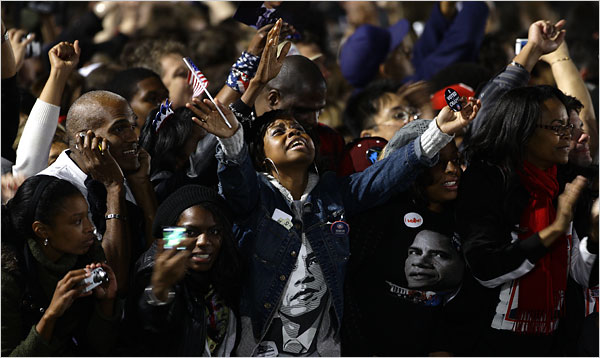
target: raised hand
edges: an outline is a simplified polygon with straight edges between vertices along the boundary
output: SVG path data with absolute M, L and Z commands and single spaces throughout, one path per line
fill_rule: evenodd
M 13 50 L 14 58 L 15 58 L 16 70 L 18 72 L 22 66 L 24 62 L 26 53 L 27 45 L 35 40 L 35 34 L 31 34 L 31 36 L 27 36 L 27 30 L 13 28 L 6 31 L 9 37 L 10 44 Z
M 262 54 L 267 40 L 268 34 L 276 24 L 270 23 L 258 29 L 256 33 L 253 37 L 248 47 L 247 52 L 253 55 L 258 56 Z M 291 25 L 283 21 L 279 37 L 279 42 L 282 42 L 286 37 L 295 33 L 295 28 Z
M 231 125 L 231 128 L 228 127 L 214 105 L 210 100 L 206 99 L 202 101 L 198 98 L 193 98 L 192 101 L 194 104 L 187 103 L 186 107 L 192 111 L 196 116 L 191 118 L 193 121 L 208 132 L 220 138 L 227 138 L 233 136 L 239 127 L 239 124 L 235 116 L 228 107 L 222 105 L 218 99 L 215 99 L 221 111 L 225 116 Z
M 52 70 L 65 75 L 68 77 L 72 71 L 77 67 L 81 53 L 78 39 L 73 44 L 66 42 L 61 42 L 51 48 L 49 52 L 48 51 Z
M 107 139 L 96 137 L 92 131 L 88 130 L 84 137 L 78 136 L 76 139 L 76 150 L 78 150 L 81 161 L 82 170 L 90 175 L 94 179 L 103 183 L 107 188 L 112 185 L 122 185 L 124 181 L 123 172 L 110 152 L 110 144 Z
M 436 118 L 437 124 L 441 131 L 450 135 L 458 133 L 470 123 L 476 116 L 478 111 L 481 107 L 481 101 L 472 97 L 467 98 L 461 97 L 462 110 L 459 112 L 455 112 L 450 109 L 450 107 L 446 106 L 441 110 Z
M 190 256 L 196 239 L 194 238 L 187 238 L 180 243 L 179 247 L 186 247 L 186 250 L 179 250 L 175 248 L 166 250 L 164 248 L 164 240 L 157 241 L 157 250 L 155 256 L 155 260 L 151 280 L 154 295 L 162 301 L 166 301 L 168 292 L 176 283 L 183 279 L 187 269 Z
M 253 80 L 265 85 L 278 74 L 281 69 L 284 60 L 291 46 L 291 43 L 286 43 L 277 57 L 277 51 L 280 33 L 282 26 L 282 19 L 279 19 L 271 29 L 267 35 L 266 44 L 263 50 L 260 63 L 255 76 Z
M 566 25 L 566 21 L 563 19 L 554 24 L 546 20 L 539 20 L 530 25 L 528 33 L 528 41 L 527 45 L 532 46 L 538 50 L 543 55 L 555 51 L 563 41 L 567 31 L 562 28 Z

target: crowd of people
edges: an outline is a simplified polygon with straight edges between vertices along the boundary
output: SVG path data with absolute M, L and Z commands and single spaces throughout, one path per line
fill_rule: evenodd
M 2 134 L 1 355 L 28 356 L 598 356 L 598 229 L 598 3 L 590 2 L 105 2 L 2 2 Z

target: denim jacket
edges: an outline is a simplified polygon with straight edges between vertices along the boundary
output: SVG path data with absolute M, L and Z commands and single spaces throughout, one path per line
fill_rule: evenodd
M 332 223 L 386 202 L 388 198 L 408 188 L 422 170 L 435 164 L 438 158 L 437 154 L 431 159 L 424 155 L 418 138 L 409 144 L 397 150 L 387 158 L 377 162 L 363 172 L 339 179 L 333 172 L 324 173 L 305 201 L 302 220 L 292 219 L 293 226 L 289 230 L 272 218 L 275 208 L 293 217 L 293 210 L 277 188 L 273 186 L 265 176 L 255 171 L 245 143 L 235 155 L 228 155 L 220 143 L 217 150 L 219 186 L 220 193 L 230 205 L 235 217 L 240 248 L 248 266 L 240 306 L 240 314 L 251 318 L 254 337 L 258 340 L 263 337 L 276 310 L 288 278 L 294 268 L 301 245 L 302 232 L 306 236 L 318 259 L 330 291 L 338 330 L 341 325 L 343 310 L 343 284 L 346 266 L 350 255 L 348 235 L 335 236 L 329 229 Z M 394 223 L 376 223 L 380 225 L 390 225 Z

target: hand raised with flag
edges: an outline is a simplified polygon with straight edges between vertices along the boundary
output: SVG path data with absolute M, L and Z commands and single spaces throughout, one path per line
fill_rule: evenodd
M 235 116 L 227 106 L 223 106 L 218 99 L 215 99 L 216 103 L 231 125 L 231 128 L 224 122 L 215 105 L 210 100 L 206 99 L 202 101 L 198 98 L 193 98 L 192 100 L 193 104 L 186 103 L 186 108 L 190 109 L 196 116 L 191 118 L 193 121 L 208 132 L 220 138 L 228 138 L 234 135 L 238 128 L 239 124 Z
M 457 112 L 452 111 L 449 106 L 444 106 L 435 119 L 438 126 L 442 132 L 451 135 L 458 133 L 472 121 L 476 116 L 478 111 L 481 107 L 481 101 L 472 97 L 467 98 L 463 96 L 461 99 L 462 109 Z
M 268 33 L 266 43 L 262 53 L 261 60 L 255 76 L 251 81 L 257 81 L 259 84 L 264 85 L 277 76 L 283 64 L 283 61 L 291 46 L 290 42 L 286 43 L 277 57 L 277 53 L 280 33 L 282 26 L 282 19 L 279 19 Z

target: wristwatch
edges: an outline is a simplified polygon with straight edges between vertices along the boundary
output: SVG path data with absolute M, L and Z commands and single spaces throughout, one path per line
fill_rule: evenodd
M 174 298 L 176 294 L 175 291 L 169 290 L 166 301 L 162 301 L 157 298 L 153 293 L 153 286 L 149 286 L 145 288 L 144 293 L 146 301 L 149 305 L 156 306 L 161 306 L 171 303 Z

